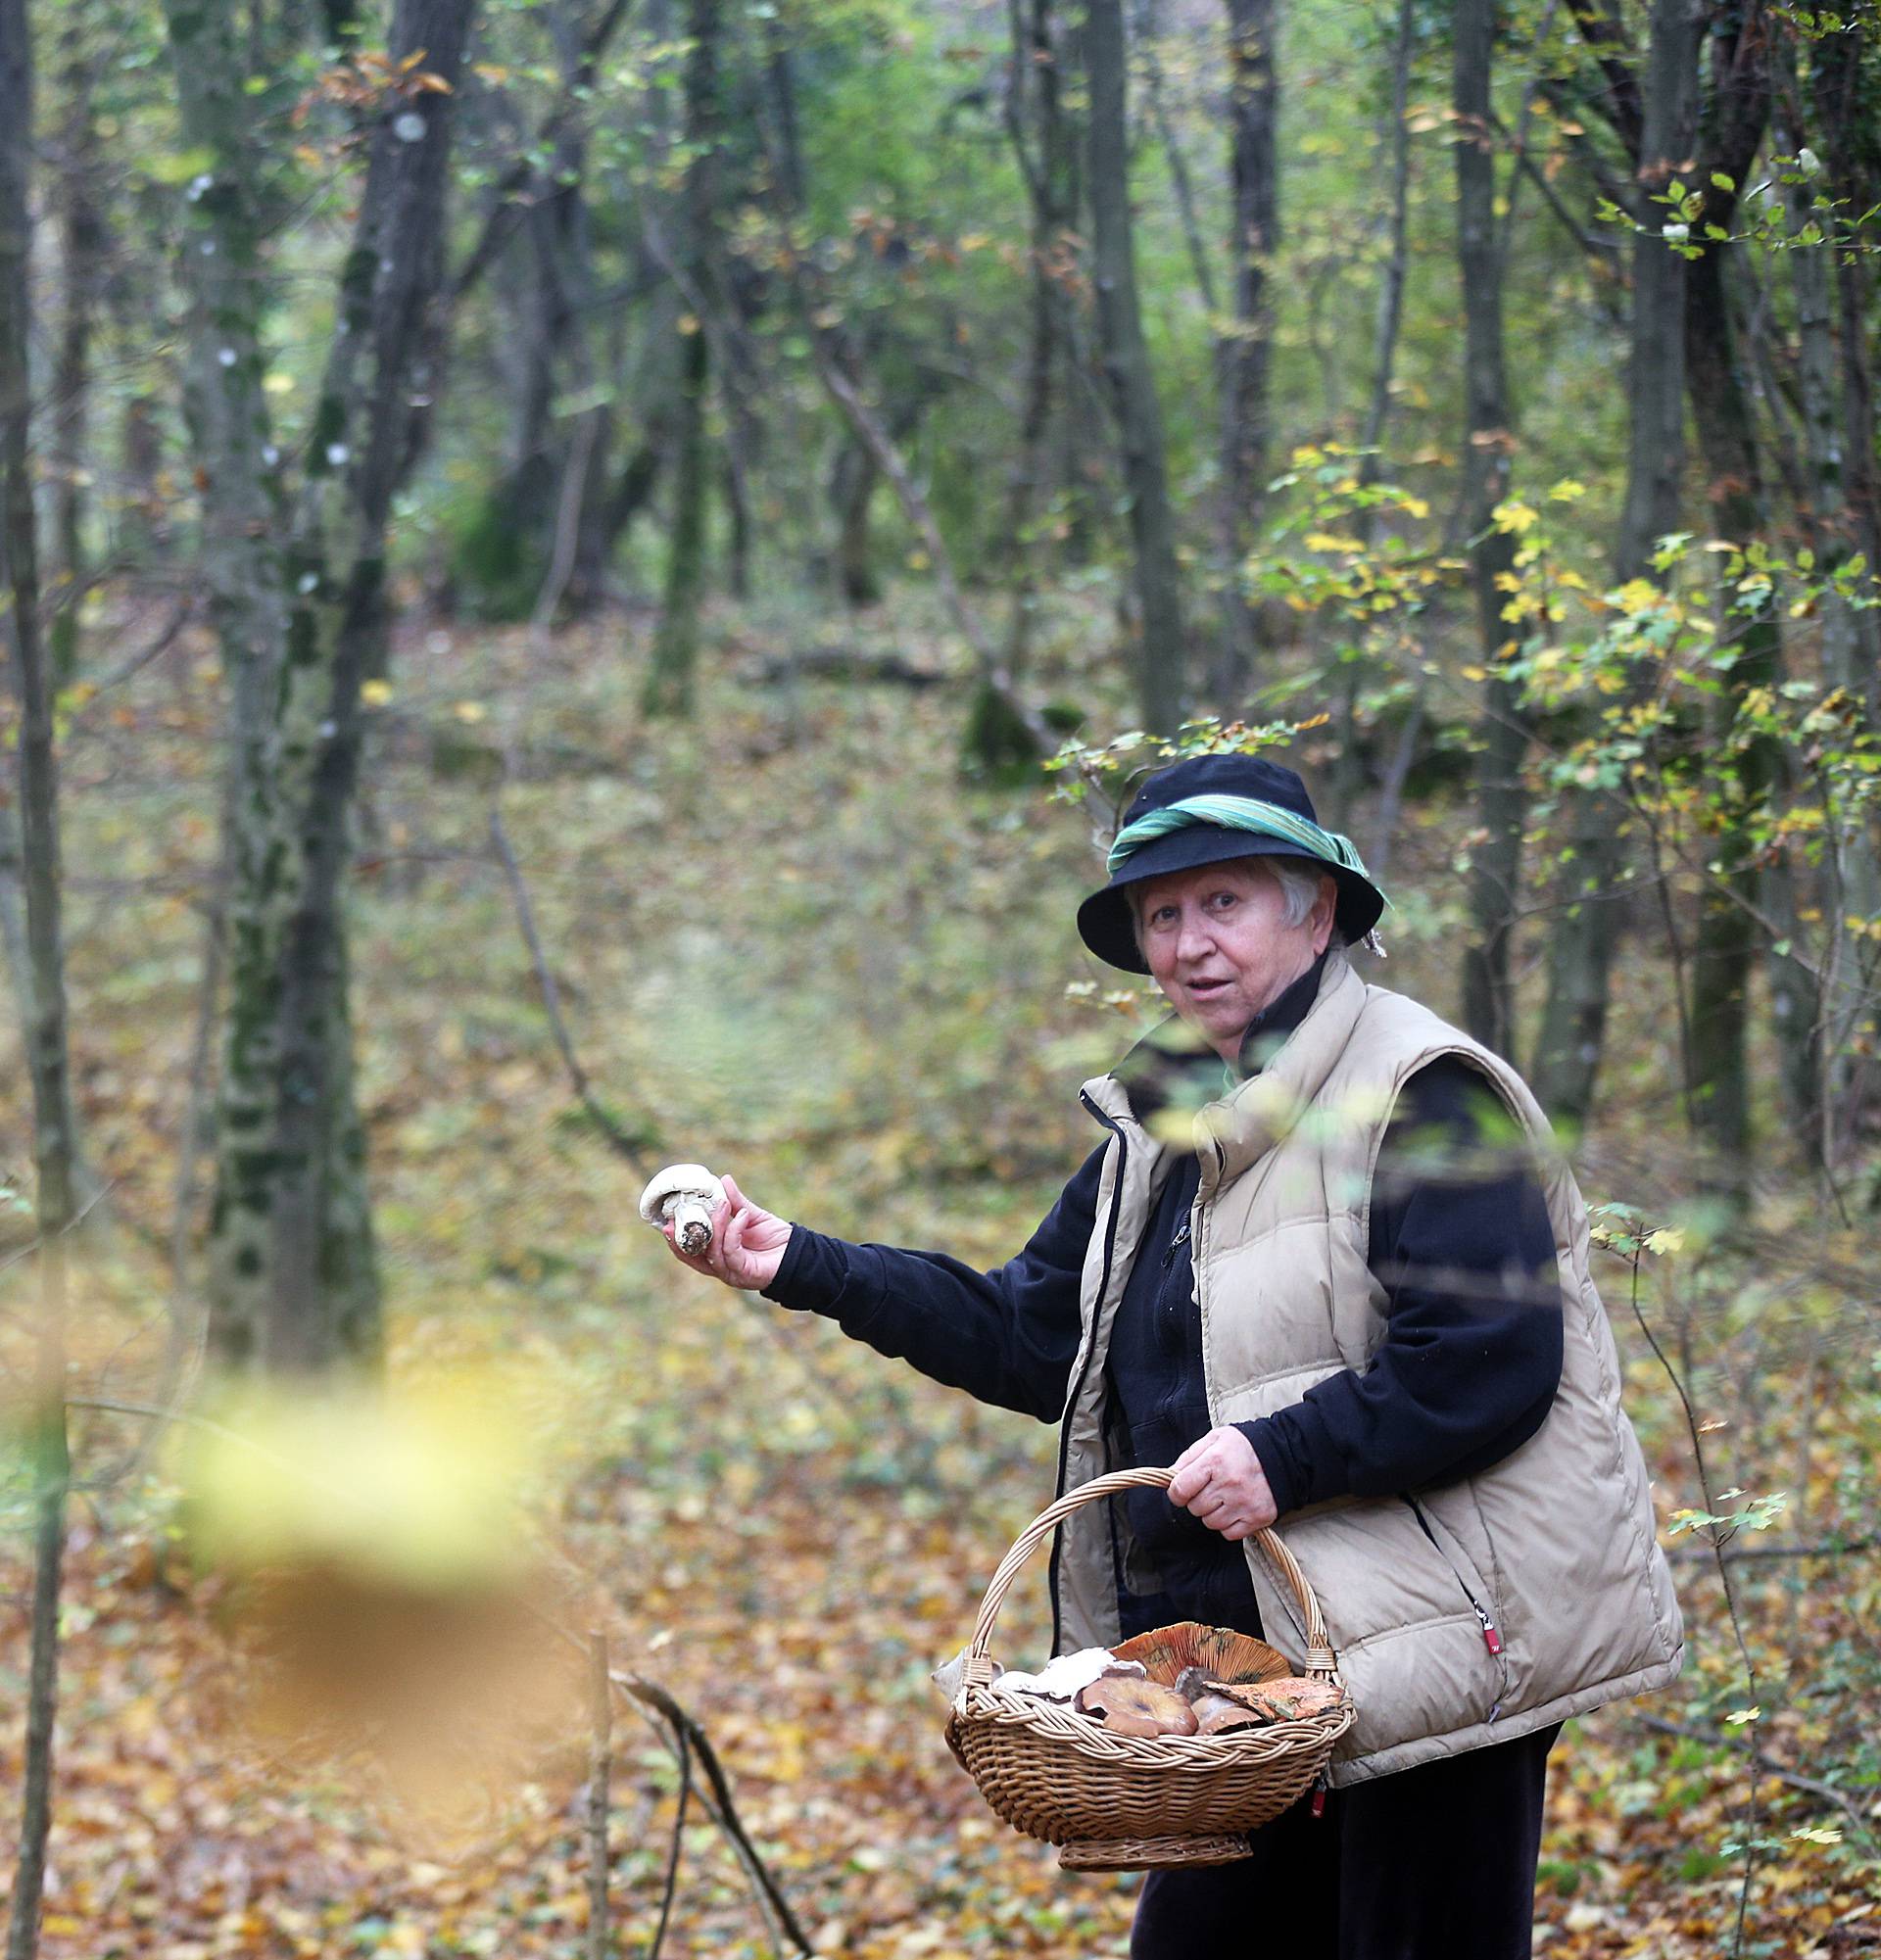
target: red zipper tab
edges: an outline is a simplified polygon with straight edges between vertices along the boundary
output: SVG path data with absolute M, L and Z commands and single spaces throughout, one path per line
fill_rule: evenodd
M 1315 1819 L 1323 1818 L 1326 1803 L 1326 1791 L 1320 1787 L 1311 1793 L 1310 1814 Z
M 1472 1607 L 1479 1622 L 1485 1648 L 1492 1656 L 1502 1654 L 1503 1643 L 1500 1633 L 1481 1606 L 1472 1601 Z

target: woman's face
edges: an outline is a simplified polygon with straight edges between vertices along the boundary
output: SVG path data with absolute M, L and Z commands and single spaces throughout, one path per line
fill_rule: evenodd
M 1338 888 L 1330 875 L 1321 875 L 1319 894 L 1304 921 L 1287 926 L 1285 890 L 1258 860 L 1241 859 L 1172 873 L 1144 883 L 1137 901 L 1141 949 L 1154 979 L 1181 1018 L 1197 1029 L 1226 1061 L 1235 1061 L 1247 1026 L 1308 969 L 1329 941 Z

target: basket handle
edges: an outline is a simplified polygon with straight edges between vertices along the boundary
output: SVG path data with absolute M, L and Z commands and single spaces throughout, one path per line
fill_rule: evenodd
M 977 1618 L 967 1655 L 964 1686 L 987 1687 L 992 1682 L 989 1646 L 995 1619 L 1020 1569 L 1039 1543 L 1070 1513 L 1085 1505 L 1134 1488 L 1168 1488 L 1175 1472 L 1168 1467 L 1142 1467 L 1104 1474 L 1061 1496 L 1027 1526 L 1001 1560 L 989 1582 Z M 1332 1676 L 1337 1668 L 1316 1596 L 1292 1554 L 1272 1530 L 1260 1527 L 1253 1535 L 1268 1559 L 1285 1581 L 1301 1609 L 1308 1635 L 1305 1664 L 1308 1674 Z

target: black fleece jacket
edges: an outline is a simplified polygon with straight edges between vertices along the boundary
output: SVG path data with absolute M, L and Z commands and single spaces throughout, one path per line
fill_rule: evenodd
M 1366 1372 L 1343 1371 L 1313 1387 L 1298 1404 L 1242 1427 L 1266 1471 L 1280 1515 L 1334 1497 L 1382 1495 L 1475 1472 L 1515 1450 L 1541 1426 L 1560 1381 L 1563 1330 L 1551 1226 L 1533 1167 L 1506 1142 L 1507 1121 L 1480 1076 L 1459 1058 L 1443 1057 L 1409 1077 L 1386 1131 L 1373 1186 L 1368 1262 L 1388 1295 L 1387 1332 Z M 836 1319 L 847 1333 L 976 1398 L 1052 1420 L 1062 1414 L 1080 1336 L 1079 1283 L 1095 1218 L 1103 1145 L 1083 1164 L 1019 1257 L 987 1273 L 939 1253 L 847 1243 L 796 1225 L 766 1298 Z M 1146 1230 L 1112 1330 L 1107 1366 L 1113 1455 L 1125 1464 L 1168 1463 L 1209 1428 L 1187 1227 L 1199 1168 L 1191 1153 L 1171 1169 Z M 1258 1628 L 1241 1552 L 1153 1492 L 1133 1493 L 1127 1506 L 1133 1542 L 1125 1569 L 1126 1631 L 1186 1616 Z M 1240 1053 L 1245 1074 L 1300 1022 L 1318 994 L 1321 960 L 1249 1028 Z M 1210 1058 L 1204 1093 L 1221 1093 L 1223 1066 Z

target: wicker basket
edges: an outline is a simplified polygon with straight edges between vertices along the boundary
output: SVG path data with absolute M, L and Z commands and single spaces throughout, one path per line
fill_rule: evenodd
M 1265 1529 L 1255 1535 L 1299 1602 L 1308 1634 L 1306 1672 L 1342 1690 L 1338 1706 L 1320 1715 L 1210 1737 L 1131 1738 L 1110 1731 L 1070 1707 L 995 1688 L 989 1651 L 993 1623 L 1021 1565 L 1063 1517 L 1079 1506 L 1135 1487 L 1167 1487 L 1172 1471 L 1146 1467 L 1101 1476 L 1063 1496 L 1030 1524 L 1002 1559 L 987 1590 L 968 1649 L 965 1678 L 945 1724 L 947 1743 L 996 1813 L 1021 1832 L 1059 1845 L 1061 1866 L 1079 1871 L 1223 1864 L 1250 1854 L 1245 1835 L 1276 1817 L 1311 1788 L 1354 1718 L 1311 1586 L 1279 1539 Z

